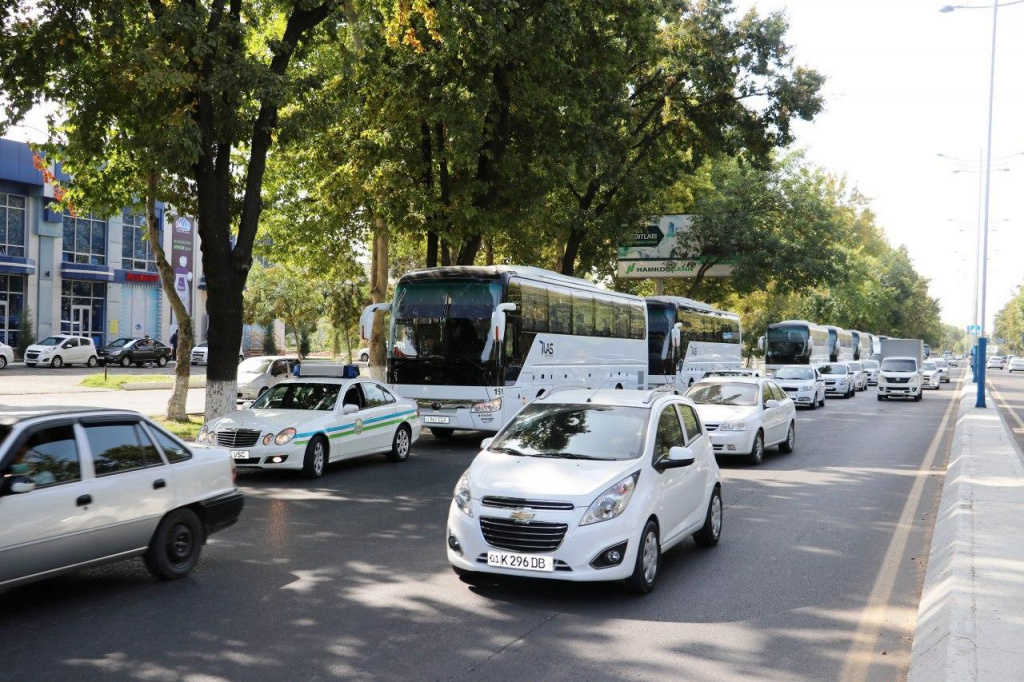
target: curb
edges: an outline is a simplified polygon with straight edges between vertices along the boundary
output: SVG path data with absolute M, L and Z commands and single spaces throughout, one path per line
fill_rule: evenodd
M 121 390 L 130 391 L 153 390 L 173 389 L 174 385 L 174 381 L 160 381 L 158 382 L 130 382 L 122 385 Z M 197 379 L 194 381 L 190 381 L 189 389 L 202 388 L 206 387 L 206 379 Z
M 1024 465 L 1001 415 L 993 402 L 988 409 L 974 408 L 975 390 L 969 384 L 963 391 L 931 545 L 913 641 L 908 680 L 916 682 L 1020 679 L 1024 665 L 1024 652 L 1020 644 L 1024 639 L 1024 544 L 1018 541 L 1024 507 Z

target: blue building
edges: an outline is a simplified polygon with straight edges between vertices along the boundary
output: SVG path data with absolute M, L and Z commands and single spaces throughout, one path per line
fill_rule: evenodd
M 175 327 L 171 309 L 161 289 L 151 245 L 144 237 L 145 216 L 129 208 L 112 217 L 81 213 L 74 216 L 56 209 L 52 189 L 34 164 L 32 152 L 25 143 L 0 139 L 0 340 L 16 347 L 18 340 L 18 327 L 27 306 L 32 309 L 37 339 L 56 333 L 73 333 L 91 336 L 98 346 L 121 336 L 149 336 L 167 341 Z M 188 227 L 160 204 L 161 241 L 169 257 L 182 243 L 188 244 L 185 252 L 174 252 L 183 266 L 178 277 L 179 293 L 192 313 L 202 339 L 207 325 L 198 240 L 194 233 L 194 219 Z M 186 228 L 193 231 L 183 243 L 181 238 Z M 68 179 L 56 170 L 57 181 Z

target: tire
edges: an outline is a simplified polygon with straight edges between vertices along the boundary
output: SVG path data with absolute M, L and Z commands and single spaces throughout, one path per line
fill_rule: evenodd
M 764 459 L 764 439 L 763 432 L 759 430 L 756 435 L 752 449 L 747 458 L 749 463 L 755 465 L 759 465 L 763 463 Z
M 60 368 L 64 366 L 64 363 L 61 356 L 57 355 L 51 360 L 51 367 L 56 368 Z
M 26 367 L 35 368 L 37 363 L 29 363 L 27 362 L 25 363 Z
M 784 454 L 792 453 L 795 447 L 795 422 L 791 422 L 787 435 L 787 439 L 779 444 L 779 451 Z
M 369 355 L 366 353 L 362 353 L 359 358 L 361 362 L 368 363 L 369 359 Z M 457 569 L 455 570 L 459 570 L 461 569 Z
M 649 519 L 640 535 L 633 574 L 625 582 L 626 591 L 636 594 L 646 594 L 652 591 L 656 583 L 658 570 L 660 563 L 660 542 L 658 536 L 658 528 L 654 520 Z
M 454 430 L 453 428 L 431 427 L 430 429 L 433 436 L 436 438 L 445 440 L 453 437 Z
M 119 361 L 120 367 L 127 368 L 131 364 L 131 360 L 129 356 L 125 354 Z
M 914 396 L 914 401 L 917 402 L 921 401 L 923 397 L 923 388 L 920 393 Z
M 824 394 L 819 402 L 819 406 L 823 408 L 826 406 L 826 399 Z
M 194 361 L 190 361 L 190 365 L 194 366 L 198 364 Z
M 164 580 L 170 580 L 182 578 L 190 572 L 199 560 L 205 538 L 204 528 L 197 515 L 190 509 L 183 508 L 172 511 L 163 518 L 154 534 L 144 558 L 147 568 L 157 577 Z
M 411 447 L 411 430 L 409 426 L 403 423 L 398 427 L 393 438 L 392 449 L 385 455 L 388 461 L 397 463 L 407 461 Z
M 326 468 L 329 458 L 329 446 L 324 437 L 319 434 L 310 439 L 307 445 L 304 458 L 304 462 L 302 470 L 302 475 L 307 478 L 312 479 L 320 478 L 323 474 Z
M 7 361 L 5 356 L 0 355 L 0 369 L 4 369 L 7 365 Z
M 809 406 L 810 411 L 811 410 L 816 410 L 818 406 L 818 403 L 815 394 L 815 398 Z
M 884 396 L 880 394 L 876 396 L 878 401 L 882 401 L 884 400 Z
M 90 356 L 90 357 L 86 363 L 89 368 L 93 368 L 97 367 L 98 363 L 98 360 L 96 356 Z
M 707 547 L 712 547 L 718 544 L 721 532 L 723 516 L 720 489 L 717 485 L 713 491 L 708 507 L 704 524 L 700 530 L 693 534 L 693 538 L 698 546 Z
M 160 356 L 157 360 L 157 365 L 162 368 L 166 366 L 168 364 L 168 360 L 167 356 Z

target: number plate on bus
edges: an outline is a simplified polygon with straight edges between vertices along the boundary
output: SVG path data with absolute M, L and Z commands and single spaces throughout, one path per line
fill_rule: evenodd
M 511 553 L 490 551 L 487 556 L 487 560 L 488 566 L 502 568 L 509 568 L 533 571 L 546 572 L 550 572 L 554 571 L 554 561 L 552 557 L 548 556 L 542 556 L 524 555 Z
M 429 424 L 450 424 L 450 417 L 446 416 L 436 416 L 428 415 L 423 417 L 423 422 Z
M 231 450 L 231 454 L 232 458 L 237 459 L 248 459 L 250 456 L 250 451 L 246 450 Z

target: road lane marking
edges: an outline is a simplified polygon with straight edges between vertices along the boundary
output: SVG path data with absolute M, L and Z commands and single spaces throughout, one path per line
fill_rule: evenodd
M 905 552 L 923 494 L 925 484 L 932 474 L 939 473 L 932 469 L 951 416 L 961 402 L 958 398 L 963 380 L 962 376 L 956 383 L 956 388 L 949 397 L 949 404 L 918 471 L 923 474 L 916 477 L 881 563 L 881 567 L 861 616 L 839 678 L 843 682 L 859 682 L 866 679 L 874 660 L 876 646 L 883 629 L 892 619 L 887 617 L 890 611 L 895 611 L 889 604 L 894 588 L 902 558 Z M 913 617 L 909 633 L 913 632 Z
M 991 393 L 998 403 L 1002 403 L 1007 412 L 1022 430 L 1024 430 L 1024 421 L 1018 416 L 1009 403 L 1003 398 L 1001 393 L 995 388 L 994 384 L 989 384 L 988 389 Z

